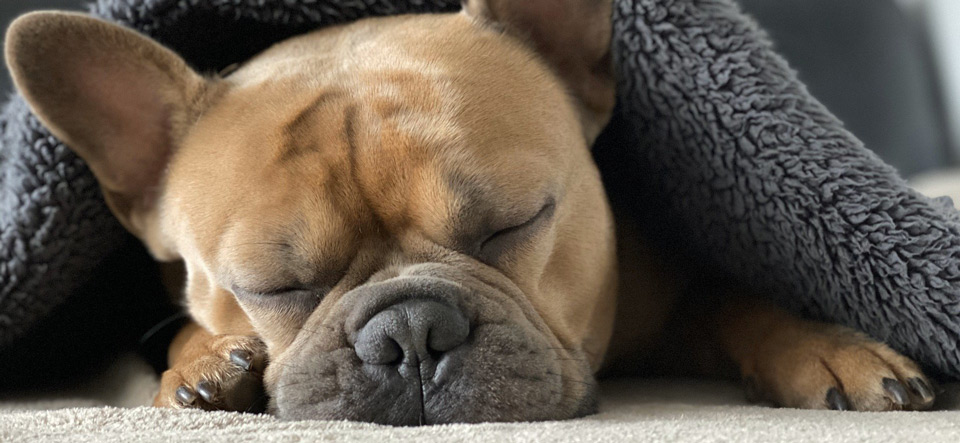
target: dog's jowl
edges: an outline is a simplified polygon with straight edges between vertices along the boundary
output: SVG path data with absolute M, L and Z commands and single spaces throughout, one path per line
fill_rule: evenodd
M 589 149 L 613 110 L 616 83 L 609 54 L 611 2 L 598 0 L 468 0 L 460 13 L 376 18 L 323 29 L 283 41 L 221 76 L 201 75 L 173 52 L 132 31 L 84 15 L 46 12 L 18 18 L 8 33 L 5 52 L 17 86 L 41 121 L 90 165 L 114 214 L 161 261 L 183 261 L 186 271 L 184 301 L 193 320 L 175 339 L 155 405 L 179 408 L 265 410 L 287 419 L 346 419 L 399 424 L 565 419 L 592 413 L 597 405 L 596 375 L 605 367 L 664 368 L 681 360 L 704 375 L 720 373 L 723 359 L 734 362 L 755 398 L 790 407 L 874 410 L 927 408 L 933 401 L 932 389 L 915 364 L 883 345 L 848 329 L 802 320 L 728 288 L 723 304 L 703 315 L 688 315 L 680 294 L 691 276 L 671 269 L 643 248 L 642 240 L 614 217 Z M 696 329 L 682 341 L 672 331 Z

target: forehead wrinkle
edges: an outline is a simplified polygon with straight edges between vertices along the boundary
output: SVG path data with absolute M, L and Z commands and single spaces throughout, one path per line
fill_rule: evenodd
M 377 70 L 364 75 L 364 87 L 359 90 L 364 127 L 352 127 L 352 173 L 368 207 L 377 212 L 378 222 L 383 226 L 389 221 L 391 230 L 401 231 L 416 223 L 436 231 L 447 227 L 453 198 L 443 179 L 445 157 L 456 154 L 463 142 L 463 132 L 454 118 L 460 113 L 459 94 L 447 76 L 434 65 L 427 73 L 409 71 L 405 69 Z
M 284 123 L 280 125 L 281 141 L 274 156 L 274 161 L 281 163 L 289 161 L 319 148 L 317 134 L 313 133 L 314 126 L 317 124 L 318 116 L 326 107 L 344 96 L 343 91 L 336 89 L 331 90 L 321 90 L 318 96 L 297 111 Z
M 304 176 L 312 185 L 320 185 L 318 192 L 330 196 L 330 203 L 337 207 L 348 206 L 344 212 L 360 214 L 356 230 L 364 229 L 359 223 L 371 224 L 378 230 L 386 231 L 389 222 L 393 230 L 402 229 L 415 218 L 436 224 L 447 222 L 455 209 L 448 207 L 454 198 L 443 180 L 443 152 L 460 143 L 463 137 L 457 121 L 461 106 L 455 74 L 442 60 L 411 55 L 404 48 L 391 46 L 389 51 L 379 43 L 370 50 L 385 57 L 350 58 L 348 64 L 326 64 L 334 68 L 325 73 L 320 84 L 307 85 L 306 90 L 322 89 L 310 102 L 298 108 L 282 125 L 275 161 L 288 162 L 295 158 L 293 164 L 313 177 Z M 392 140 L 377 141 L 376 132 L 382 133 L 388 128 L 396 134 Z M 301 155 L 329 146 L 320 157 Z M 342 114 L 342 128 L 338 132 L 331 123 Z M 342 167 L 327 163 L 335 157 L 345 159 Z M 339 89 L 322 90 L 324 84 L 335 83 Z M 323 138 L 323 130 L 330 130 L 330 136 Z M 342 97 L 350 97 L 341 107 Z M 336 110 L 330 106 L 338 102 Z
M 407 228 L 413 221 L 412 206 L 417 199 L 429 160 L 429 154 L 424 146 L 389 122 L 377 121 L 369 112 L 364 114 L 366 124 L 362 131 L 354 125 L 355 137 L 352 144 L 354 151 L 353 173 L 361 198 L 380 228 L 395 234 Z
M 372 202 L 360 176 L 360 168 L 358 160 L 360 153 L 358 147 L 358 133 L 356 121 L 358 117 L 358 106 L 354 104 L 347 107 L 344 113 L 344 118 L 342 126 L 343 138 L 346 144 L 349 162 L 349 177 L 356 190 L 356 194 L 360 201 L 361 207 L 360 209 L 373 218 L 374 223 L 377 227 L 378 231 L 384 226 L 383 221 L 379 219 L 373 208 Z

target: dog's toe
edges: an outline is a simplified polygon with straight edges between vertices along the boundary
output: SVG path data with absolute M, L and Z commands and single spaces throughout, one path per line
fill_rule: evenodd
M 213 382 L 206 380 L 202 380 L 197 384 L 196 391 L 205 401 L 211 404 L 215 404 L 219 403 L 219 389 Z
M 850 410 L 849 402 L 845 395 L 840 392 L 836 387 L 832 387 L 827 390 L 826 399 L 827 404 L 830 409 L 843 411 L 844 410 Z
M 907 405 L 910 401 L 909 395 L 901 382 L 892 378 L 886 377 L 882 379 L 882 385 L 888 396 L 895 405 L 902 406 Z
M 230 352 L 230 360 L 236 365 L 242 369 L 248 371 L 252 369 L 253 362 L 253 358 L 252 353 L 248 351 L 243 349 L 237 349 Z
M 197 398 L 197 393 L 191 388 L 187 386 L 181 386 L 176 389 L 175 394 L 176 400 L 181 404 L 185 406 L 189 406 L 194 404 Z
M 881 343 L 848 329 L 836 327 L 825 330 L 809 330 L 801 334 L 792 334 L 788 337 L 774 338 L 764 343 L 764 349 L 744 375 L 748 399 L 755 401 L 769 401 L 780 406 L 817 409 L 873 411 L 930 409 L 935 399 L 934 389 L 915 363 Z
M 924 409 L 932 406 L 935 399 L 934 389 L 933 389 L 928 381 L 920 377 L 909 378 L 908 385 L 911 391 L 911 397 Z
M 190 361 L 176 365 L 165 372 L 161 380 L 161 388 L 154 402 L 156 406 L 180 408 L 191 408 L 207 410 L 223 410 L 245 412 L 263 412 L 267 399 L 263 386 L 262 375 L 267 363 L 265 346 L 257 338 L 232 336 L 219 336 L 208 345 L 206 353 Z

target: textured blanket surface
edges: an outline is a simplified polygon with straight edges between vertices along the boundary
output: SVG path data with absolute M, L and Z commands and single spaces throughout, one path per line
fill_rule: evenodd
M 320 421 L 283 422 L 269 416 L 219 412 L 179 411 L 136 406 L 147 404 L 158 382 L 147 366 L 133 358 L 125 358 L 98 377 L 70 392 L 59 392 L 49 397 L 27 397 L 0 401 L 0 441 L 23 442 L 75 441 L 80 442 L 169 442 L 173 441 L 242 442 L 348 441 L 355 442 L 415 441 L 420 442 L 615 442 L 711 442 L 715 441 L 772 443 L 781 441 L 821 443 L 827 441 L 858 442 L 956 442 L 960 437 L 960 411 L 868 413 L 779 409 L 745 404 L 741 388 L 730 383 L 683 380 L 620 380 L 602 383 L 600 413 L 579 420 L 516 424 L 452 425 L 398 428 L 360 423 Z M 940 395 L 940 407 L 957 408 L 956 386 L 947 386 L 950 395 Z
M 850 133 L 806 89 L 758 28 L 729 0 L 640 0 L 615 2 L 614 42 L 620 75 L 620 110 L 608 139 L 595 149 L 620 160 L 601 169 L 619 182 L 610 187 L 635 206 L 639 217 L 648 217 L 646 225 L 676 228 L 661 234 L 688 248 L 690 258 L 700 256 L 708 267 L 717 267 L 767 293 L 787 306 L 827 320 L 856 327 L 920 361 L 954 377 L 960 374 L 957 344 L 960 331 L 960 218 L 948 198 L 933 201 L 907 186 L 892 167 L 885 164 Z
M 742 279 L 789 307 L 864 330 L 933 369 L 955 377 L 960 375 L 960 215 L 945 202 L 931 200 L 910 189 L 893 170 L 869 151 L 807 92 L 758 27 L 730 0 L 614 0 L 614 53 L 620 76 L 618 114 L 595 150 L 612 193 L 631 207 L 654 235 L 669 247 L 681 246 L 695 265 Z M 15 97 L 0 118 L 3 146 L 0 150 L 0 347 L 10 342 L 80 287 L 104 259 L 123 242 L 124 236 L 107 212 L 86 167 L 32 118 L 21 101 Z M 274 41 L 321 26 L 373 15 L 458 9 L 460 0 L 100 0 L 92 9 L 95 14 L 142 31 L 174 49 L 201 70 L 215 70 L 251 56 Z

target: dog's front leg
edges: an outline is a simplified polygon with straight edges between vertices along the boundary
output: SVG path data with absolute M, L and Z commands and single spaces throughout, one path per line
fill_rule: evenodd
M 749 397 L 755 400 L 772 402 L 780 406 L 819 409 L 888 410 L 906 410 L 926 409 L 932 406 L 934 393 L 930 383 L 914 362 L 881 343 L 847 327 L 805 320 L 755 298 L 731 297 L 719 311 L 718 333 L 722 347 L 740 368 Z
M 229 335 L 213 335 L 197 324 L 192 322 L 180 330 L 171 344 L 168 355 L 169 369 L 163 372 L 160 389 L 154 401 L 154 407 L 197 408 L 208 410 L 224 410 L 246 412 L 261 412 L 266 404 L 266 396 L 263 389 L 262 376 L 267 361 L 265 345 L 256 337 Z

